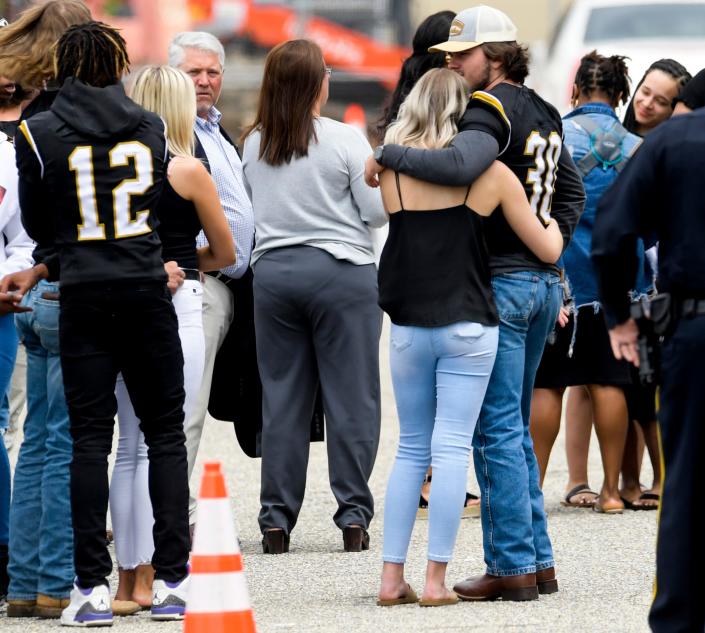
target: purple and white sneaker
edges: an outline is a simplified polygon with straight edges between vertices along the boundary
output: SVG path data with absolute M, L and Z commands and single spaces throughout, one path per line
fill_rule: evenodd
M 85 589 L 80 587 L 75 580 L 74 586 L 70 594 L 70 604 L 62 612 L 60 620 L 61 625 L 66 626 L 94 627 L 101 626 L 113 626 L 113 617 L 111 603 L 111 598 L 108 586 L 102 584 L 95 587 Z
M 187 593 L 189 581 L 189 576 L 185 576 L 180 582 L 172 583 L 159 579 L 153 580 L 153 600 L 151 610 L 151 618 L 155 620 L 180 620 L 184 618 L 186 607 Z

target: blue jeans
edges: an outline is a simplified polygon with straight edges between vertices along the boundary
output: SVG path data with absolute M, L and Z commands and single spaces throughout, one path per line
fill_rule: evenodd
M 492 282 L 496 305 L 500 316 L 499 341 L 497 357 L 473 440 L 475 470 L 481 493 L 481 511 L 484 553 L 487 573 L 498 576 L 521 575 L 552 567 L 554 563 L 551 543 L 548 535 L 543 496 L 539 483 L 539 473 L 529 429 L 530 409 L 534 380 L 547 338 L 554 327 L 562 299 L 562 292 L 557 275 L 546 272 L 521 271 L 494 276 Z
M 391 371 L 400 426 L 399 448 L 389 480 L 385 499 L 383 561 L 394 563 L 404 563 L 415 519 L 420 489 L 428 466 L 433 466 L 433 482 L 429 502 L 429 529 L 428 560 L 447 563 L 451 558 L 464 504 L 468 466 L 473 433 L 497 351 L 498 328 L 465 321 L 442 327 L 392 326 L 390 354 Z
M 42 281 L 24 300 L 34 311 L 16 315 L 17 328 L 27 352 L 27 415 L 24 426 L 24 436 L 15 471 L 10 521 L 10 563 L 8 567 L 11 579 L 8 595 L 10 599 L 35 599 L 38 593 L 57 598 L 68 597 L 74 579 L 73 540 L 70 504 L 69 467 L 72 456 L 72 445 L 60 363 L 58 335 L 59 302 L 41 298 L 42 292 L 58 292 L 58 286 Z
M 10 384 L 15 361 L 18 343 L 17 336 L 14 325 L 14 314 L 0 315 L 0 394 L 6 394 Z M 0 434 L 0 545 L 8 545 L 10 497 L 11 491 L 11 474 L 9 460 L 2 436 Z
M 7 391 L 9 391 L 9 384 L 8 389 L 5 394 L 0 401 L 0 432 L 5 432 L 9 429 L 10 413 L 9 400 Z

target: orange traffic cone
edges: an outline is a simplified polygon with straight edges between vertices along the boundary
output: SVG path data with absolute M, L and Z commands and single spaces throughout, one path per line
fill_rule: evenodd
M 220 463 L 205 463 L 197 509 L 196 526 L 191 557 L 190 582 L 184 625 L 184 633 L 255 633 L 256 629 L 245 578 L 242 560 Z

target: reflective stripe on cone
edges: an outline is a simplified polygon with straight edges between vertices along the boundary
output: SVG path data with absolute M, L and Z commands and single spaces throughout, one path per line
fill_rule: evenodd
M 198 503 L 191 561 L 190 580 L 184 625 L 184 633 L 256 633 L 254 615 L 251 608 L 240 550 L 220 463 L 206 463 Z

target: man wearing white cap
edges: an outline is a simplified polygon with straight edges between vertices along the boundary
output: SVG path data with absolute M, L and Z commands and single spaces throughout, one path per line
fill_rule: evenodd
M 500 318 L 499 350 L 474 437 L 476 475 L 480 486 L 486 574 L 458 583 L 453 590 L 463 599 L 531 600 L 558 590 L 537 465 L 529 432 L 529 415 L 534 378 L 547 338 L 555 324 L 562 298 L 559 268 L 540 262 L 515 235 L 501 213 L 495 213 L 485 224 L 495 299 Z M 483 4 L 460 12 L 451 25 L 449 39 L 428 50 L 447 52 L 448 67 L 464 77 L 472 92 L 466 112 L 459 124 L 459 133 L 447 149 L 425 150 L 394 145 L 379 146 L 367 163 L 366 178 L 372 185 L 377 172 L 387 168 L 421 179 L 447 185 L 466 185 L 471 183 L 497 158 L 511 168 L 524 185 L 532 208 L 547 225 L 552 216 L 559 223 L 567 247 L 582 210 L 585 198 L 582 182 L 566 149 L 562 145 L 562 124 L 558 111 L 522 84 L 528 73 L 528 50 L 516 42 L 517 29 L 507 15 Z

